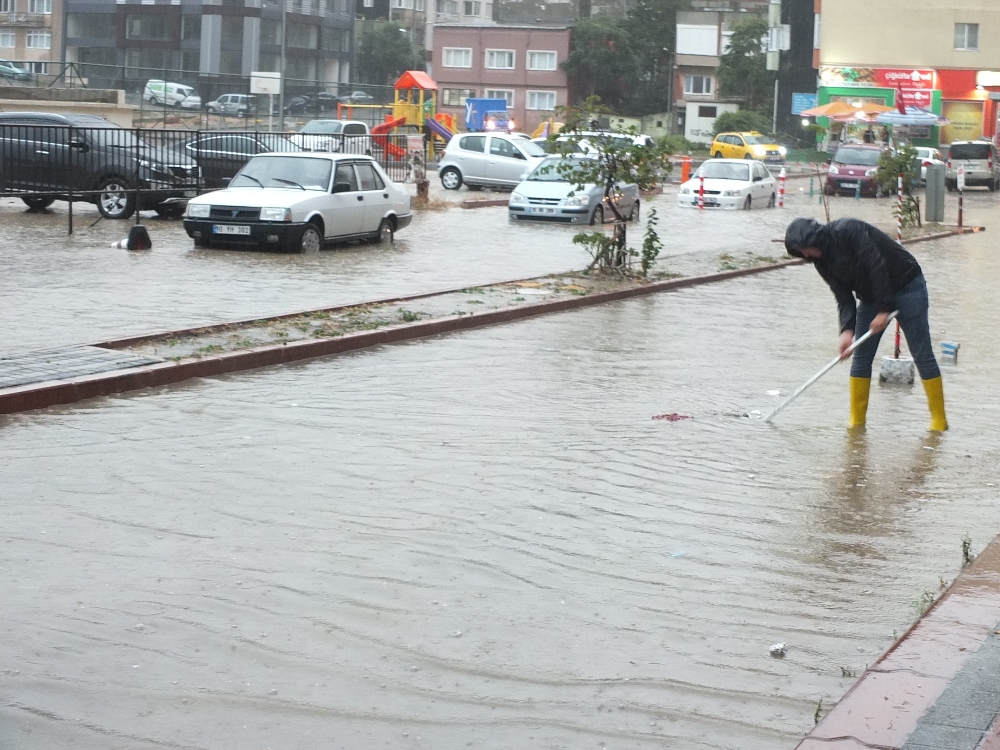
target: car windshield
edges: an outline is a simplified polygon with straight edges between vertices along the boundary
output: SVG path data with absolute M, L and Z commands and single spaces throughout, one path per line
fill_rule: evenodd
M 560 165 L 565 165 L 569 168 L 575 168 L 584 163 L 584 160 L 577 158 L 547 158 L 528 177 L 528 181 L 553 182 L 569 182 L 567 178 L 559 174 L 558 169 Z
M 758 145 L 763 144 L 763 141 L 759 138 L 755 136 L 751 135 L 743 135 L 742 137 L 747 145 Z
M 697 176 L 703 176 L 707 179 L 721 179 L 726 180 L 749 181 L 749 164 L 740 164 L 708 160 L 698 169 Z
M 343 123 L 336 121 L 329 121 L 315 120 L 308 123 L 302 128 L 300 132 L 306 134 L 337 134 L 341 132 L 343 127 Z
M 873 149 L 845 148 L 840 148 L 836 153 L 833 161 L 840 164 L 862 166 L 877 166 L 880 155 L 880 151 Z
M 258 156 L 249 161 L 230 183 L 230 187 L 278 187 L 282 188 L 326 191 L 329 186 L 332 164 L 332 160 L 297 157 L 280 157 Z
M 983 143 L 969 143 L 967 144 L 954 144 L 950 147 L 949 156 L 953 159 L 976 160 L 987 160 L 990 156 L 990 149 L 989 144 Z
M 522 139 L 515 139 L 517 142 L 517 147 L 525 154 L 530 157 L 541 157 L 546 156 L 546 151 L 532 141 L 526 141 Z

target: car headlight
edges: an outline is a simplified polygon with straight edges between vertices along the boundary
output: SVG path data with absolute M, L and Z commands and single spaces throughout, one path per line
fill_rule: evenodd
M 590 196 L 586 194 L 581 194 L 568 197 L 564 201 L 564 205 L 569 206 L 587 206 L 590 202 Z
M 873 168 L 866 171 L 865 174 L 866 177 L 871 177 L 875 175 L 877 171 L 877 168 Z
M 680 194 L 685 195 L 690 194 L 691 190 L 687 187 L 683 187 L 679 190 Z
M 779 146 L 778 150 L 780 155 L 784 157 L 787 153 L 787 148 L 783 146 Z
M 766 147 L 759 145 L 755 145 L 752 150 L 755 155 L 761 156 L 766 155 Z
M 188 203 L 186 211 L 189 218 L 209 218 L 211 206 L 208 204 Z
M 828 170 L 828 174 L 837 175 L 839 174 L 839 169 L 836 167 L 831 165 Z
M 723 197 L 735 197 L 740 195 L 740 191 L 736 190 L 727 190 L 723 192 Z
M 515 191 L 510 194 L 510 198 L 509 203 L 524 203 L 525 199 L 523 195 Z
M 260 220 L 265 221 L 280 221 L 291 222 L 291 209 L 282 207 L 263 207 L 260 212 Z

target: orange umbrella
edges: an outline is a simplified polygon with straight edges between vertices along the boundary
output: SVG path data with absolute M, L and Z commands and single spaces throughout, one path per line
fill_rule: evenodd
M 873 103 L 865 103 L 857 108 L 852 108 L 853 114 L 833 115 L 832 119 L 842 122 L 858 121 L 859 122 L 874 122 L 879 115 L 890 111 L 894 111 L 894 107 Z
M 827 104 L 818 106 L 801 112 L 800 115 L 804 117 L 834 117 L 846 115 L 853 116 L 859 110 L 845 102 L 839 101 L 835 101 Z

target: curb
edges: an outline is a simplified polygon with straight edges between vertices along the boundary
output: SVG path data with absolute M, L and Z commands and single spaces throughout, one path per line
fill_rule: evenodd
M 263 367 L 284 364 L 457 331 L 467 330 L 663 292 L 754 275 L 803 263 L 799 258 L 771 265 L 654 282 L 647 285 L 578 297 L 503 308 L 485 313 L 446 317 L 327 339 L 310 339 L 226 353 L 203 358 L 163 363 L 95 374 L 67 380 L 48 381 L 0 390 L 0 414 L 12 414 L 76 402 L 95 397 L 172 384 L 198 377 L 209 377 Z M 134 337 L 108 342 L 107 348 L 120 348 L 129 342 L 137 343 L 152 337 Z
M 505 198 L 503 199 L 490 199 L 468 200 L 464 200 L 459 203 L 460 207 L 464 209 L 472 209 L 486 207 L 490 207 L 507 206 L 509 202 L 509 198 Z

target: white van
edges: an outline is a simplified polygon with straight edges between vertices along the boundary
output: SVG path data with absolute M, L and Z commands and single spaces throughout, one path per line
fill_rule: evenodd
M 201 109 L 201 98 L 191 86 L 156 79 L 152 79 L 146 82 L 142 97 L 146 101 L 155 106 L 163 104 L 176 108 L 191 109 Z

